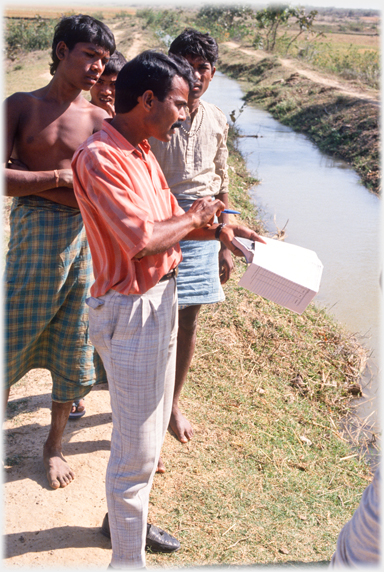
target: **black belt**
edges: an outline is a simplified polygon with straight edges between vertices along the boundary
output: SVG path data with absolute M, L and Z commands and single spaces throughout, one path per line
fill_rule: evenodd
M 160 282 L 171 279 L 172 278 L 177 276 L 178 272 L 178 267 L 176 267 L 162 277 L 159 281 Z

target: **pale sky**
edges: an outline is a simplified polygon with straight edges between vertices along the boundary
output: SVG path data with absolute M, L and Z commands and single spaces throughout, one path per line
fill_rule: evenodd
M 167 0 L 112 0 L 106 5 L 105 1 L 99 0 L 74 0 L 70 1 L 50 0 L 0 0 L 2 6 L 12 7 L 18 5 L 29 5 L 42 6 L 48 4 L 52 6 L 64 6 L 68 9 L 72 6 L 92 6 L 92 8 L 121 7 L 159 6 L 175 6 L 179 7 L 186 6 L 192 6 L 197 7 L 205 5 L 214 4 L 244 5 L 265 6 L 274 3 L 283 3 L 290 4 L 294 6 L 309 6 L 313 8 L 320 7 L 334 7 L 364 9 L 373 9 L 382 10 L 382 0 L 315 0 L 308 2 L 304 1 L 274 0 L 264 2 L 257 0 L 234 0 L 233 2 L 229 0 Z

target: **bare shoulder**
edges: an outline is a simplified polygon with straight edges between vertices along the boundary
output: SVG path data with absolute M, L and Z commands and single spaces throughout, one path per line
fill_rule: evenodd
M 16 92 L 7 98 L 4 103 L 5 109 L 5 113 L 7 120 L 7 128 L 15 130 L 19 122 L 24 110 L 30 107 L 31 94 L 24 92 Z
M 23 111 L 27 110 L 29 106 L 32 102 L 40 99 L 44 97 L 45 92 L 45 88 L 41 88 L 31 92 L 17 92 L 8 97 L 5 101 L 6 108 L 12 112 L 17 112 L 17 110 Z
M 90 122 L 93 124 L 94 128 L 93 130 L 96 131 L 100 129 L 102 125 L 103 120 L 109 117 L 108 113 L 104 110 L 97 106 L 92 104 L 87 100 L 83 96 L 81 102 L 79 102 L 82 107 L 84 112 L 88 115 Z
M 28 103 L 32 96 L 32 92 L 17 92 L 6 98 L 5 103 L 7 107 L 21 107 Z

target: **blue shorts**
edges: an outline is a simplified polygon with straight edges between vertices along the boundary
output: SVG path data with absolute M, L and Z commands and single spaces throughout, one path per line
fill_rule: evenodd
M 218 255 L 221 244 L 217 241 L 181 241 L 180 245 L 183 255 L 183 259 L 178 268 L 177 285 L 179 309 L 187 306 L 214 303 L 224 301 L 225 297 L 219 278 L 219 270 Z

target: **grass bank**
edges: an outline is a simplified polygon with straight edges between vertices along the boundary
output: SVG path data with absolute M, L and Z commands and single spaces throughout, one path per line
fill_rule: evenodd
M 339 421 L 349 413 L 353 404 L 351 397 L 366 359 L 365 353 L 354 338 L 331 319 L 326 312 L 311 304 L 302 316 L 298 316 L 238 287 L 237 282 L 244 269 L 244 263 L 238 260 L 233 277 L 225 287 L 226 299 L 224 303 L 202 308 L 196 352 L 183 395 L 182 408 L 197 430 L 193 439 L 188 445 L 163 450 L 168 471 L 162 476 L 157 476 L 151 497 L 150 518 L 178 536 L 184 548 L 174 555 L 149 555 L 148 565 L 171 566 L 241 564 L 328 561 L 334 551 L 338 533 L 358 505 L 362 492 L 370 480 L 370 470 L 358 448 L 352 449 L 349 436 L 341 431 Z M 262 225 L 250 201 L 248 191 L 254 182 L 249 175 L 232 139 L 229 166 L 231 204 L 242 211 L 245 223 L 262 233 Z M 113 22 L 119 50 L 125 53 L 128 46 L 118 40 L 126 38 L 127 21 Z M 8 67 L 7 84 L 22 71 L 13 64 Z M 19 81 L 17 89 L 28 90 L 29 86 Z M 34 72 L 43 86 L 48 80 Z M 130 28 L 139 33 L 140 27 L 136 24 Z
M 380 171 L 380 142 L 379 119 L 380 105 L 370 100 L 342 93 L 334 87 L 313 81 L 289 68 L 284 67 L 278 57 L 266 55 L 261 61 L 250 53 L 231 49 L 223 45 L 220 48 L 219 67 L 221 71 L 241 82 L 246 93 L 245 102 L 260 106 L 282 123 L 291 127 L 295 130 L 306 134 L 323 152 L 342 158 L 354 168 L 361 178 L 363 184 L 376 193 L 381 191 Z
M 163 556 L 151 556 L 151 563 L 180 566 L 210 564 L 241 564 L 328 561 L 333 553 L 339 531 L 352 514 L 370 478 L 369 469 L 356 449 L 351 450 L 349 435 L 341 432 L 339 422 L 350 411 L 351 393 L 366 359 L 365 353 L 353 337 L 313 304 L 300 317 L 237 286 L 237 282 L 244 269 L 244 263 L 238 260 L 234 275 L 225 288 L 226 300 L 222 304 L 204 307 L 201 313 L 196 352 L 182 399 L 182 406 L 197 430 L 192 442 L 170 458 L 165 448 L 167 473 L 155 481 L 150 509 L 165 518 L 171 530 L 176 531 L 183 545 L 183 551 L 174 555 L 171 561 Z M 242 158 L 231 140 L 230 171 L 230 195 L 232 205 L 245 213 L 245 222 L 260 232 L 262 227 L 247 192 L 254 182 L 248 175 Z

